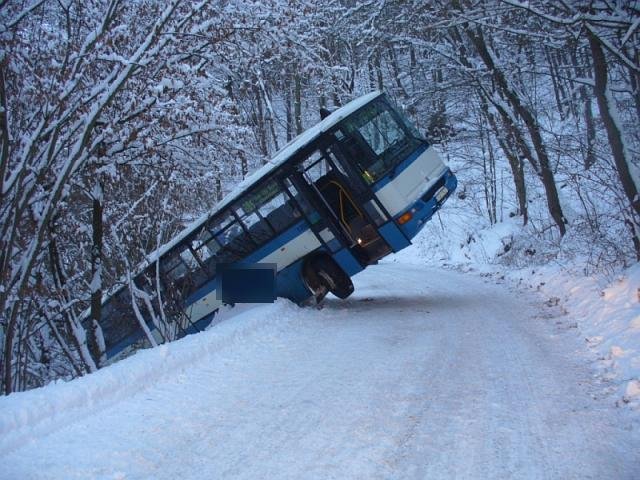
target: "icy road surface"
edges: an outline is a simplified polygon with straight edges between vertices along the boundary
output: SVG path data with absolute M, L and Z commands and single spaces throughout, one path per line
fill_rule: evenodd
M 632 429 L 623 410 L 613 407 L 589 366 L 584 344 L 561 325 L 562 317 L 550 318 L 540 298 L 488 282 L 479 277 L 409 265 L 383 264 L 369 269 L 356 277 L 356 293 L 348 301 L 328 300 L 323 310 L 302 310 L 284 301 L 247 311 L 199 335 L 140 354 L 80 380 L 0 399 L 0 477 L 7 479 L 378 479 L 449 478 L 588 479 L 640 479 L 640 448 L 637 431 Z

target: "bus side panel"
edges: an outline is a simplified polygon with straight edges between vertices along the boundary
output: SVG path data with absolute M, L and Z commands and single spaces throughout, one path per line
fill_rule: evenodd
M 305 285 L 302 279 L 302 271 L 303 259 L 300 259 L 278 272 L 276 279 L 276 296 L 287 298 L 297 303 L 301 303 L 308 299 L 312 295 Z
M 318 248 L 321 244 L 313 232 L 304 222 L 299 222 L 301 223 L 285 235 L 280 235 L 267 245 L 269 249 L 262 249 L 246 258 L 245 262 L 256 263 L 276 263 L 279 271 Z
M 304 221 L 300 221 L 274 238 L 266 244 L 241 261 L 244 263 L 276 263 L 279 270 L 319 246 L 321 242 L 317 240 Z M 222 303 L 216 296 L 217 282 L 215 276 L 201 287 L 185 301 L 187 314 L 192 321 L 196 321 L 220 307 Z
M 333 254 L 333 258 L 344 271 L 347 275 L 352 276 L 364 269 L 360 263 L 347 248 L 344 248 Z
M 300 303 L 311 295 L 303 284 L 300 273 L 302 258 L 319 247 L 320 243 L 305 221 L 300 221 L 242 260 L 242 263 L 277 263 L 276 292 L 277 296 L 285 297 Z M 221 306 L 221 301 L 216 298 L 216 281 L 214 277 L 190 297 L 187 301 L 186 311 L 191 320 L 195 322 Z
M 392 249 L 394 252 L 398 252 L 411 244 L 407 237 L 398 227 L 394 221 L 390 221 L 380 227 L 379 230 L 380 235 L 382 236 Z
M 186 303 L 185 312 L 186 314 L 192 322 L 197 322 L 202 318 L 210 314 L 221 306 L 222 306 L 222 301 L 217 298 L 216 284 L 217 283 L 215 278 L 205 284 L 210 289 L 207 293 L 194 300 L 195 299 L 190 299 L 190 303 Z

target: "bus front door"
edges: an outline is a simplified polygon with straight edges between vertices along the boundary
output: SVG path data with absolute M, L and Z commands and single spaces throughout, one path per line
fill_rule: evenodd
M 363 266 L 371 264 L 391 252 L 391 248 L 379 233 L 377 228 L 355 193 L 349 186 L 348 177 L 329 162 L 318 151 L 318 155 L 312 155 L 303 165 L 301 176 L 310 191 L 316 199 L 317 207 L 328 218 L 333 230 L 337 237 L 342 239 Z

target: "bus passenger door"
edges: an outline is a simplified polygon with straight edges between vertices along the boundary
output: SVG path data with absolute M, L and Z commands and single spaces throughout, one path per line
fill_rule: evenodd
M 351 183 L 345 172 L 341 170 L 338 164 L 332 161 L 328 154 L 316 151 L 301 164 L 298 177 L 306 186 L 307 191 L 319 213 L 327 219 L 333 233 L 354 255 L 360 262 L 364 266 L 374 263 L 380 258 L 390 253 L 391 249 L 385 240 L 379 233 L 374 220 L 366 209 L 360 197 L 351 187 Z

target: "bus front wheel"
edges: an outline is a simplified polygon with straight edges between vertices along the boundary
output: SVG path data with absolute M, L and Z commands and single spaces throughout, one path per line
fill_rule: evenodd
M 331 257 L 323 255 L 311 258 L 307 263 L 305 270 L 305 278 L 308 285 L 312 285 L 317 288 L 310 288 L 313 292 L 317 291 L 318 286 L 320 290 L 329 291 L 338 298 L 345 299 L 353 293 L 354 287 L 350 277 L 344 271 Z M 323 294 L 318 302 L 325 296 Z

